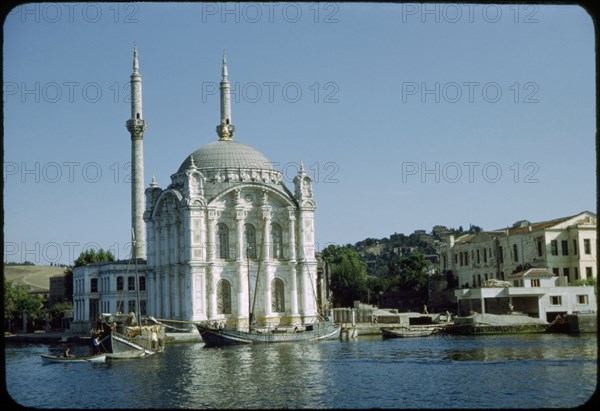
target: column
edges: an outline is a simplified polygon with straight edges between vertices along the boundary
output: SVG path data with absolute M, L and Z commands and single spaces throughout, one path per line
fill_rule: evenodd
M 183 250 L 182 257 L 182 262 L 187 263 L 194 259 L 194 255 L 193 251 L 195 243 L 193 238 L 194 234 L 193 230 L 192 211 L 189 209 L 185 209 L 183 219 L 183 241 L 182 246 Z
M 155 231 L 153 222 L 150 218 L 146 223 L 147 249 L 147 266 L 151 266 L 155 265 L 155 247 L 154 242 L 155 244 L 154 237 L 155 239 L 154 233 Z
M 238 319 L 244 318 L 248 316 L 247 309 L 247 301 L 245 297 L 247 294 L 247 275 L 245 265 L 247 265 L 246 250 L 247 244 L 244 243 L 244 218 L 244 210 L 238 209 L 236 214 L 237 240 L 238 245 L 237 248 L 238 284 L 237 305 L 237 315 Z
M 180 259 L 180 221 L 175 221 L 173 229 L 174 235 L 174 259 L 173 272 L 174 276 L 172 297 L 173 301 L 173 312 L 174 318 L 180 318 L 180 305 L 181 298 L 180 293 L 180 275 L 179 271 L 180 263 L 179 265 Z
M 216 243 L 215 239 L 216 229 L 216 210 L 209 210 L 208 215 L 208 231 L 207 235 L 208 239 L 207 248 L 208 263 L 206 279 L 206 293 L 208 294 L 207 317 L 208 319 L 212 319 L 216 314 L 216 290 L 213 282 L 214 272 L 214 266 L 216 255 Z
M 296 235 L 295 226 L 296 222 L 295 213 L 295 207 L 289 207 L 289 248 L 290 262 L 289 260 L 290 268 L 290 308 L 292 316 L 298 316 L 298 291 L 297 286 L 296 263 Z
M 270 279 L 271 255 L 271 218 L 270 211 L 268 208 L 263 214 L 265 225 L 263 243 L 264 250 L 263 271 L 264 294 L 263 295 L 265 307 L 264 308 L 264 313 L 265 319 L 271 315 L 271 283 Z
M 153 302 L 154 307 L 153 314 L 160 317 L 162 314 L 162 287 L 161 274 L 163 270 L 162 264 L 164 259 L 160 256 L 163 248 L 163 240 L 162 236 L 163 228 L 160 220 L 157 219 L 157 223 L 155 229 L 155 266 L 154 279 Z

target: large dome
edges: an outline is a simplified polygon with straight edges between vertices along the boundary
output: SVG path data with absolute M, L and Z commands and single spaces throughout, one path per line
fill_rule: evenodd
M 191 166 L 191 157 L 193 157 L 194 163 L 197 168 L 201 170 L 214 169 L 251 169 L 272 170 L 272 164 L 262 153 L 251 147 L 232 140 L 219 140 L 208 144 L 195 151 L 185 159 L 179 168 L 178 173 L 185 171 Z

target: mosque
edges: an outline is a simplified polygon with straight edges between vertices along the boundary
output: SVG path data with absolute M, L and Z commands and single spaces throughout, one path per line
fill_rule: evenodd
M 133 60 L 131 118 L 125 123 L 131 136 L 132 174 L 132 230 L 134 238 L 132 257 L 137 262 L 138 282 L 128 261 L 92 264 L 74 269 L 74 324 L 84 326 L 94 320 L 100 312 L 139 312 L 159 318 L 191 322 L 207 320 L 223 322 L 231 327 L 246 328 L 250 319 L 260 325 L 296 325 L 313 322 L 318 315 L 317 299 L 321 300 L 322 284 L 317 281 L 317 261 L 315 256 L 314 213 L 316 206 L 312 193 L 312 182 L 302 166 L 293 181 L 293 193 L 284 183 L 282 173 L 276 170 L 265 156 L 254 148 L 234 140 L 236 130 L 232 121 L 227 61 L 223 55 L 220 89 L 220 122 L 216 128 L 217 138 L 185 157 L 166 188 L 160 188 L 154 178 L 144 191 L 143 138 L 146 126 L 142 110 L 142 81 L 135 47 Z

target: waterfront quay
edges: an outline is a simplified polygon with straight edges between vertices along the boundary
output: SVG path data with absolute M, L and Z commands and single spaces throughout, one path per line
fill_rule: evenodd
M 596 327 L 592 327 L 596 321 L 596 316 L 590 317 L 585 317 L 587 328 L 583 330 L 574 329 L 571 321 L 560 325 L 529 321 L 526 316 L 510 315 L 501 316 L 486 314 L 477 314 L 467 317 L 456 317 L 450 321 L 439 321 L 440 314 L 423 315 L 414 313 L 402 313 L 397 315 L 397 321 L 391 322 L 389 318 L 381 317 L 370 322 L 341 322 L 342 330 L 340 338 L 344 340 L 361 336 L 373 336 L 382 335 L 382 329 L 413 328 L 434 328 L 438 333 L 470 335 L 500 334 L 537 333 L 543 332 L 554 333 L 567 333 L 596 332 Z M 86 345 L 91 343 L 91 335 L 85 334 L 68 332 L 50 332 L 38 331 L 33 333 L 17 333 L 13 334 L 5 333 L 4 338 L 4 343 L 19 343 L 48 344 L 65 343 Z M 169 344 L 184 343 L 198 343 L 203 341 L 197 330 L 187 332 L 167 332 L 165 343 Z

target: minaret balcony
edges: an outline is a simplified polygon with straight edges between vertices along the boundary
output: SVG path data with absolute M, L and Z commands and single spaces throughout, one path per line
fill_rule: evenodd
M 141 119 L 131 119 L 126 121 L 126 126 L 128 130 L 132 135 L 132 137 L 136 136 L 140 136 L 144 133 L 147 128 L 147 126 L 145 120 Z

